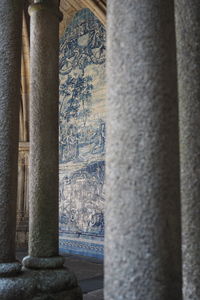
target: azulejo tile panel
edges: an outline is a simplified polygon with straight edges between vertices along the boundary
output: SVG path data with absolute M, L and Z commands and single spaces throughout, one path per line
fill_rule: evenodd
M 60 247 L 66 251 L 81 254 L 81 249 L 83 249 L 83 254 L 95 256 L 102 254 L 104 231 L 104 211 L 105 193 L 104 188 L 105 166 L 105 50 L 106 32 L 104 27 L 89 9 L 83 9 L 76 14 L 71 23 L 67 28 L 60 42 L 60 89 L 59 112 L 60 121 L 59 124 L 59 157 L 60 179 L 60 200 L 59 204 L 60 214 L 59 222 L 60 236 Z M 63 244 L 63 240 L 71 240 Z M 66 247 L 73 244 L 73 247 Z

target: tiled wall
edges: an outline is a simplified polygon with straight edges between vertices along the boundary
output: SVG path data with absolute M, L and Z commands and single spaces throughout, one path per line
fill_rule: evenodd
M 63 251 L 103 258 L 104 218 L 104 206 L 105 198 L 104 185 L 105 163 L 105 47 L 106 33 L 104 27 L 92 13 L 89 9 L 83 9 L 77 13 L 70 24 L 66 29 L 60 43 L 60 97 L 59 108 L 60 120 L 59 127 L 60 131 L 59 136 L 59 151 L 60 159 L 59 163 L 60 183 L 60 217 L 59 221 L 60 235 L 60 249 Z

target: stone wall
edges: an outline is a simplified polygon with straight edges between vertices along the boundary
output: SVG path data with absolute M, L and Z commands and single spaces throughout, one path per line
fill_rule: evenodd
M 59 128 L 60 132 L 59 137 L 60 200 L 60 217 L 59 221 L 60 237 L 60 249 L 63 251 L 97 257 L 103 257 L 104 219 L 104 204 L 105 200 L 104 185 L 105 161 L 105 45 L 106 35 L 105 28 L 89 9 L 83 9 L 77 13 L 66 30 L 60 41 L 60 92 L 59 109 L 60 119 Z

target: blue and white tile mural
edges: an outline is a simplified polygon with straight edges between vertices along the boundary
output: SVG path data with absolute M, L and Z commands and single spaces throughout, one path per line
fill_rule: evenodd
M 70 252 L 98 257 L 103 257 L 104 217 L 104 211 L 105 193 L 104 189 L 105 157 L 105 45 L 106 35 L 105 28 L 95 16 L 91 13 L 89 9 L 83 9 L 76 14 L 71 23 L 67 28 L 60 42 L 60 92 L 59 113 L 60 117 L 59 130 L 59 158 L 60 180 L 60 249 Z

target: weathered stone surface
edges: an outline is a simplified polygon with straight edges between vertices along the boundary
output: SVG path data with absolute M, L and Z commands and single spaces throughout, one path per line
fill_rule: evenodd
M 31 295 L 33 295 L 36 288 L 36 284 L 33 278 L 24 278 L 26 277 L 21 275 L 19 276 L 3 279 L 2 277 L 0 284 L 0 299 L 3 300 L 32 300 Z
M 22 10 L 22 0 L 17 1 L 5 0 L 0 1 L 0 86 L 0 262 L 10 262 L 15 261 L 15 246 L 16 214 L 17 182 L 17 162 L 19 127 L 18 122 L 19 114 L 20 92 L 20 77 L 21 55 L 21 44 Z
M 30 70 L 30 84 L 31 88 L 30 105 L 30 174 L 29 197 L 30 206 L 29 207 L 30 220 L 29 225 L 29 255 L 39 257 L 49 257 L 58 255 L 58 98 L 59 100 L 58 91 L 59 84 L 58 77 L 58 68 L 59 38 L 58 34 L 59 26 L 59 21 L 57 17 L 48 10 L 44 9 L 31 11 L 31 48 L 30 59 L 31 63 Z
M 107 120 L 107 168 L 106 172 L 107 186 L 105 256 L 105 300 L 181 300 L 181 249 L 179 175 L 178 115 L 175 42 L 173 1 L 146 0 L 140 1 L 134 0 L 120 1 L 108 1 L 107 52 L 107 81 L 108 85 Z
M 1 280 L 0 291 L 0 299 L 3 300 L 67 300 L 82 300 L 81 289 L 77 287 L 77 283 L 76 279 L 72 273 L 68 270 L 63 268 L 58 270 L 38 271 L 31 271 L 24 269 L 24 272 L 19 276 L 9 278 Z
M 177 44 L 178 72 L 180 123 L 180 146 L 181 168 L 181 183 L 182 215 L 183 271 L 183 300 L 191 299 L 196 300 L 200 299 L 200 285 L 199 283 L 200 273 L 200 194 L 200 106 L 200 21 L 199 17 L 200 11 L 200 2 L 196 0 L 191 1 L 181 0 L 175 0 L 176 20 Z
M 59 87 L 58 72 L 59 39 L 59 17 L 54 8 L 59 12 L 58 7 L 52 6 L 58 1 L 48 1 L 40 2 L 36 1 L 30 10 L 31 16 L 31 48 L 30 59 L 31 63 L 30 78 L 31 86 L 30 109 L 30 172 L 29 199 L 30 203 L 29 210 L 29 256 L 24 258 L 23 262 L 25 275 L 33 279 L 35 286 L 30 299 L 51 299 L 82 300 L 82 294 L 74 274 L 70 272 L 67 268 L 62 267 L 64 263 L 64 259 L 58 255 L 58 106 L 59 98 L 58 91 Z
M 20 263 L 16 261 L 17 262 L 7 263 L 0 263 L 0 277 L 5 277 L 14 276 L 16 274 L 21 272 L 21 263 Z
M 38 292 L 43 293 L 54 293 L 63 291 L 77 287 L 77 281 L 75 275 L 66 268 L 55 269 L 49 270 L 39 270 L 41 271 L 35 270 L 30 270 L 25 268 L 23 270 L 24 272 L 24 276 L 28 278 L 34 279 Z
M 62 267 L 64 263 L 65 258 L 61 256 L 42 258 L 43 257 L 39 257 L 26 256 L 23 260 L 23 265 L 28 268 L 33 269 L 52 269 Z

